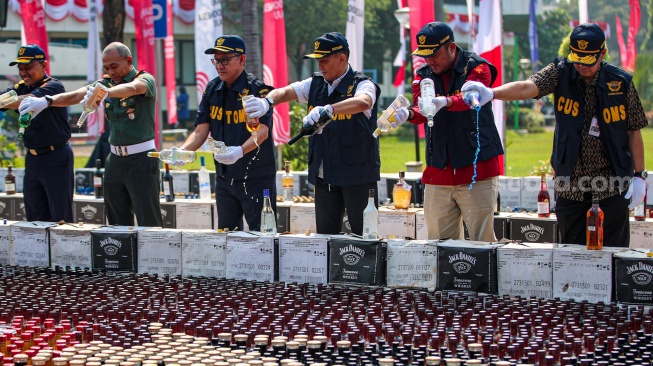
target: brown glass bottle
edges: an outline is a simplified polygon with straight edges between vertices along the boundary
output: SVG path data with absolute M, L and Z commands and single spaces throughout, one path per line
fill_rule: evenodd
M 593 193 L 592 198 L 592 207 L 587 211 L 586 232 L 586 242 L 588 250 L 602 250 L 603 246 L 603 227 L 604 213 L 599 206 L 598 193 Z
M 13 166 L 9 164 L 7 174 L 5 178 L 5 191 L 7 195 L 11 195 L 16 193 L 16 178 L 14 174 L 13 173 Z

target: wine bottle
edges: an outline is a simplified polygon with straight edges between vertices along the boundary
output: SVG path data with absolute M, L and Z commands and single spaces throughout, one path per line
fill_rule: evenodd
M 173 181 L 173 177 L 170 173 L 169 169 L 169 165 L 167 162 L 165 165 L 165 172 L 163 178 L 163 189 L 166 203 L 167 202 L 173 202 L 175 199 L 175 195 Z
M 538 201 L 537 205 L 538 217 L 544 218 L 548 218 L 550 215 L 550 196 L 548 191 L 548 187 L 546 181 L 546 173 L 541 173 L 541 181 L 540 190 L 538 194 Z
M 103 198 L 103 173 L 101 169 L 101 159 L 97 159 L 96 162 L 96 170 L 94 174 L 93 182 L 94 188 L 95 198 Z
M 320 113 L 318 121 L 311 125 L 309 124 L 302 127 L 299 133 L 296 134 L 292 139 L 288 141 L 288 145 L 292 145 L 302 137 L 305 136 L 311 136 L 317 133 L 324 128 L 328 124 L 333 121 L 333 117 L 331 113 L 325 107 Z
M 602 250 L 603 246 L 603 227 L 604 213 L 599 206 L 598 193 L 592 193 L 592 207 L 587 211 L 586 230 L 586 244 L 588 250 Z

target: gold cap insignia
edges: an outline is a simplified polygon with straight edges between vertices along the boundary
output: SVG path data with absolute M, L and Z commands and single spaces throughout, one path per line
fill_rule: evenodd
M 23 55 L 25 51 L 25 48 L 20 48 L 19 53 L 19 55 Z
M 578 42 L 578 48 L 581 50 L 585 50 L 587 47 L 589 43 L 588 41 L 580 40 Z
M 219 38 L 216 42 L 216 45 L 220 46 L 221 45 L 224 43 L 224 39 L 223 38 Z
M 418 39 L 419 43 L 423 45 L 424 44 L 426 40 L 426 36 L 422 35 L 418 37 Z
M 315 41 L 314 48 L 316 50 L 320 49 L 319 48 L 320 43 L 319 41 Z

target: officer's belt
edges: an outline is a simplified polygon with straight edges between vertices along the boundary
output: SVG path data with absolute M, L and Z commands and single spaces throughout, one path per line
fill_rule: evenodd
M 57 146 L 49 146 L 40 148 L 28 149 L 29 153 L 34 156 L 46 154 L 46 153 L 59 149 L 63 147 L 68 146 L 68 142 L 65 143 Z
M 155 144 L 153 139 L 147 141 L 136 144 L 130 145 L 117 145 L 119 146 L 112 145 L 110 146 L 112 154 L 119 156 L 126 156 L 144 152 L 150 150 L 155 149 Z

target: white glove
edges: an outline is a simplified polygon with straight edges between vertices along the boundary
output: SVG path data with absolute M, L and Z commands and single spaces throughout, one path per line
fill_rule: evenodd
M 270 107 L 268 101 L 264 98 L 252 98 L 247 100 L 245 104 L 245 112 L 252 118 L 258 118 L 266 114 Z
M 42 97 L 39 98 L 35 97 L 27 97 L 22 100 L 18 108 L 20 115 L 29 114 L 27 113 L 32 113 L 32 118 L 36 117 L 43 110 L 48 107 L 48 103 L 46 99 Z
M 331 105 L 327 105 L 325 106 L 318 106 L 314 107 L 308 115 L 303 118 L 303 125 L 306 126 L 315 124 L 319 119 L 320 117 L 320 113 L 325 109 L 329 110 L 330 113 L 333 113 L 333 109 Z M 318 134 L 322 133 L 322 129 L 318 133 Z
M 629 210 L 632 210 L 642 202 L 645 196 L 646 192 L 646 183 L 643 178 L 635 177 L 632 180 L 628 190 L 624 197 L 627 199 L 631 199 L 630 205 L 628 206 Z
M 407 108 L 403 108 L 398 109 L 393 116 L 395 121 L 391 123 L 392 128 L 396 128 L 405 123 L 407 120 L 409 116 L 409 112 Z
M 169 165 L 176 166 L 178 167 L 186 164 L 186 162 L 182 160 L 176 160 L 174 161 L 169 163 Z M 175 146 L 174 145 L 171 149 L 173 152 L 173 156 L 175 153 L 175 151 L 183 151 L 186 149 L 182 148 L 178 148 Z
M 80 104 L 85 105 L 90 98 L 93 93 L 95 86 L 94 85 L 90 85 L 88 89 L 86 94 Z M 105 93 L 102 99 L 98 102 L 98 106 L 102 104 L 102 103 L 107 97 L 109 93 Z
M 462 86 L 461 91 L 463 93 L 471 91 L 476 91 L 480 94 L 480 98 L 479 102 L 481 106 L 482 106 L 494 99 L 494 93 L 492 89 L 479 82 L 475 81 L 468 81 Z
M 432 99 L 432 102 L 435 106 L 435 115 L 442 108 L 447 105 L 447 98 L 444 96 L 440 96 Z M 422 99 L 421 97 L 418 97 L 418 106 L 421 114 L 425 117 L 428 117 L 422 111 L 424 110 L 423 106 Z
M 241 146 L 227 146 L 227 153 L 223 154 L 218 154 L 214 153 L 214 159 L 222 164 L 229 165 L 233 164 L 240 159 L 243 155 L 243 150 Z

